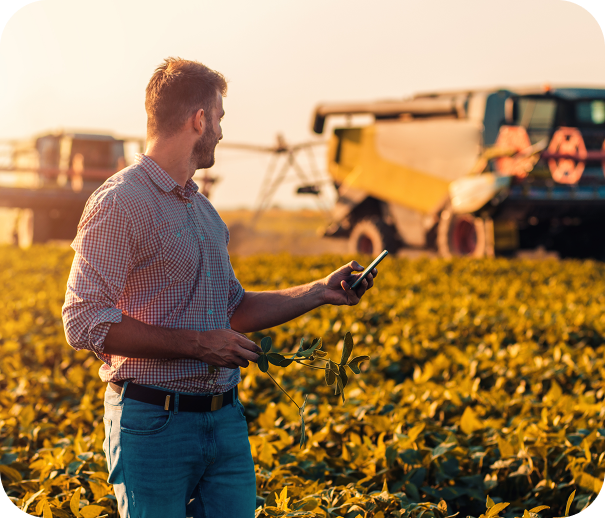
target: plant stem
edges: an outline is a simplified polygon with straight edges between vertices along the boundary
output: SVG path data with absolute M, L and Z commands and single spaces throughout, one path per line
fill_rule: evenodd
M 316 367 L 310 364 L 303 363 L 302 361 L 297 361 L 299 364 L 307 367 L 312 369 L 319 370 L 325 370 L 325 368 Z
M 276 385 L 297 407 L 300 410 L 301 407 L 295 402 L 292 398 L 279 384 L 268 371 L 266 373 L 272 380 Z

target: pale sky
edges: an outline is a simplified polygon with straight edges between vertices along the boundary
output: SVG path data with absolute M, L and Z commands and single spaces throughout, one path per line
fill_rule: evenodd
M 224 141 L 272 145 L 279 131 L 292 143 L 318 138 L 309 129 L 313 110 L 320 101 L 368 100 L 398 98 L 429 90 L 555 83 L 605 86 L 605 46 L 603 33 L 596 20 L 580 6 L 559 0 L 389 0 L 369 2 L 365 0 L 226 0 L 120 1 L 41 0 L 21 8 L 9 21 L 0 36 L 0 138 L 24 138 L 60 128 L 109 132 L 117 136 L 145 136 L 144 88 L 155 67 L 168 55 L 198 60 L 223 73 L 229 81 L 223 126 Z M 223 178 L 210 197 L 218 208 L 253 207 L 269 157 L 221 149 L 219 144 L 214 172 Z M 287 208 L 311 203 L 308 198 L 292 196 L 295 182 L 288 182 L 273 201 Z M 321 167 L 325 169 L 322 152 L 315 153 Z

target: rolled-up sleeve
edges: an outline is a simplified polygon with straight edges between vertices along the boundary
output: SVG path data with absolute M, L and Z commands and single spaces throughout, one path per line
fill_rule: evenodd
M 68 281 L 65 303 L 62 310 L 63 321 L 67 341 L 75 350 L 90 349 L 103 361 L 110 364 L 110 357 L 103 354 L 104 341 L 112 323 L 119 323 L 122 319 L 122 311 L 116 306 L 124 289 L 128 275 L 133 266 L 136 246 L 136 234 L 131 217 L 125 209 L 117 202 L 115 192 L 102 192 L 88 201 L 78 228 L 78 233 L 72 245 L 75 255 Z

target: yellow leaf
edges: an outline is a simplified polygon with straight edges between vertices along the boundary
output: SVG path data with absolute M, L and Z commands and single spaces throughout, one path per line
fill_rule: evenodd
M 462 431 L 466 434 L 470 434 L 475 431 L 484 428 L 483 423 L 479 420 L 474 412 L 471 407 L 466 407 L 461 418 L 460 427 Z
M 80 512 L 83 518 L 95 518 L 105 511 L 104 507 L 97 505 L 89 505 L 82 508 Z
M 80 500 L 81 487 L 78 487 L 72 496 L 71 500 L 70 501 L 70 508 L 73 514 L 78 518 L 81 516 L 79 508 Z
M 495 504 L 493 500 L 488 495 L 486 501 L 486 506 L 488 509 L 494 506 Z
M 490 517 L 494 517 L 496 516 L 510 504 L 506 502 L 503 502 L 496 504 L 492 507 L 489 510 L 487 516 Z
M 530 509 L 529 512 L 532 513 L 538 513 L 542 511 L 543 510 L 548 509 L 551 507 L 544 505 Z
M 5 465 L 0 465 L 0 474 L 4 474 L 7 478 L 13 482 L 19 482 L 23 479 L 22 478 L 21 474 L 15 469 L 9 466 Z
M 48 503 L 49 502 L 46 502 L 43 507 L 43 518 L 53 518 L 53 515 L 50 507 Z
M 587 490 L 598 494 L 602 487 L 603 481 L 594 477 L 587 473 L 583 472 L 577 477 L 575 477 L 575 482 L 582 488 L 587 489 Z
M 524 510 L 523 518 L 531 518 L 531 516 L 527 510 Z
M 574 498 L 576 491 L 577 490 L 574 490 L 569 497 L 567 502 L 566 507 L 565 515 L 566 517 L 570 515 L 569 514 L 570 508 Z
M 497 439 L 498 445 L 499 451 L 500 449 L 501 458 L 504 459 L 514 456 L 515 452 L 513 446 L 509 442 L 502 438 L 498 436 Z
M 422 423 L 416 426 L 415 426 L 410 430 L 408 434 L 409 440 L 410 441 L 412 442 L 416 440 L 425 427 L 425 423 Z

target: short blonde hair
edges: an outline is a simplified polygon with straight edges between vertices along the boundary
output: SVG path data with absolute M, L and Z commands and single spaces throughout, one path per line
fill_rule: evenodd
M 182 128 L 186 121 L 190 117 L 200 108 L 204 109 L 205 113 L 210 114 L 216 100 L 216 93 L 226 96 L 227 88 L 227 82 L 223 75 L 216 71 L 212 70 L 199 62 L 169 57 L 161 65 L 157 67 L 146 88 L 145 108 L 147 113 L 147 130 L 148 136 L 160 136 L 169 137 L 175 134 Z

